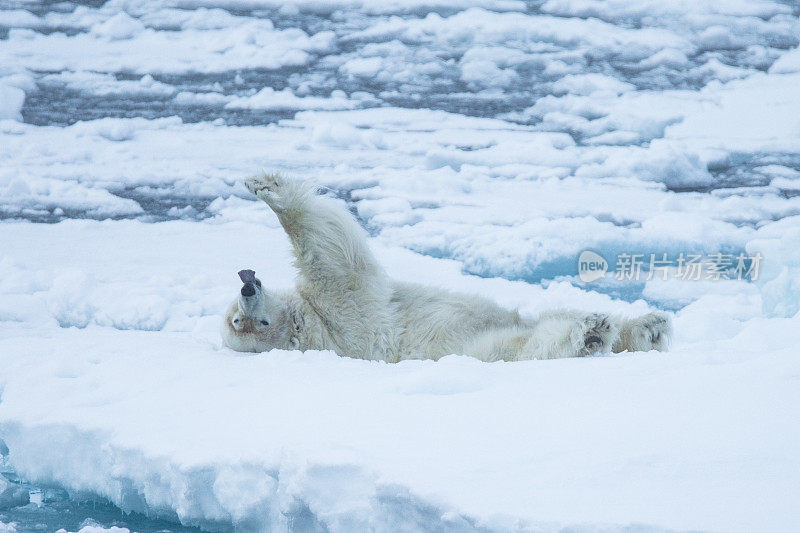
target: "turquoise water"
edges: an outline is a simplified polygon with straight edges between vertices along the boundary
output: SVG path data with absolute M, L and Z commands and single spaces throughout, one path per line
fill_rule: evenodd
M 124 513 L 121 509 L 106 501 L 77 501 L 69 499 L 65 491 L 57 500 L 50 500 L 40 505 L 30 504 L 0 511 L 0 522 L 12 523 L 18 532 L 55 532 L 62 528 L 71 532 L 77 531 L 88 524 L 109 528 L 113 526 L 126 528 L 140 533 L 171 532 L 200 532 L 198 528 L 189 528 L 167 520 L 149 518 L 137 513 Z
M 0 493 L 0 522 L 13 525 L 18 533 L 29 532 L 53 532 L 63 529 L 70 532 L 79 531 L 83 526 L 119 527 L 142 533 L 178 533 L 199 532 L 201 529 L 182 526 L 176 519 L 151 518 L 139 513 L 127 513 L 107 500 L 97 497 L 73 497 L 64 489 L 53 487 L 39 487 L 20 480 L 10 468 L 2 466 L 6 463 L 0 454 L 0 475 L 11 483 L 10 487 Z

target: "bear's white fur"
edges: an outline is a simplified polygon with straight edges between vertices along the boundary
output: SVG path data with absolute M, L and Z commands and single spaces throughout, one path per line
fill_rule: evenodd
M 329 349 L 347 357 L 394 362 L 406 359 L 436 359 L 449 354 L 466 354 L 484 361 L 564 358 L 613 351 L 666 350 L 672 327 L 666 315 L 652 313 L 633 319 L 569 310 L 552 310 L 534 318 L 523 317 L 480 296 L 456 293 L 432 287 L 394 281 L 387 276 L 370 251 L 364 233 L 350 214 L 330 199 L 317 195 L 313 186 L 286 180 L 278 174 L 265 174 L 246 180 L 247 188 L 272 208 L 289 237 L 294 250 L 299 274 L 296 289 L 285 294 L 267 290 L 258 281 L 250 284 L 229 308 L 222 327 L 223 341 L 236 351 L 262 352 L 272 349 Z

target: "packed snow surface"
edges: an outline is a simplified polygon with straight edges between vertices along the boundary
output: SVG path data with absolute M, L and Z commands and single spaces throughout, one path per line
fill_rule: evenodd
M 128 0 L 53 3 L 15 0 L 0 3 L 0 533 L 23 532 L 38 526 L 82 533 L 203 529 L 219 530 L 658 531 L 796 531 L 800 523 L 800 243 L 800 7 L 790 1 L 578 0 L 410 0 L 406 1 Z M 673 313 L 676 336 L 671 352 L 626 354 L 570 360 L 486 364 L 458 355 L 393 365 L 347 359 L 331 352 L 240 354 L 221 347 L 218 329 L 223 310 L 238 290 L 236 271 L 252 267 L 271 288 L 291 288 L 294 276 L 288 243 L 275 217 L 245 191 L 241 179 L 263 168 L 319 183 L 361 222 L 378 257 L 393 277 L 486 295 L 531 316 L 555 306 L 633 315 L 657 308 Z M 685 254 L 761 257 L 757 276 L 684 280 L 675 267 L 661 275 L 583 282 L 578 275 L 578 256 L 586 249 L 601 253 L 613 270 L 620 253 L 675 258 Z M 111 518 L 108 501 L 135 518 Z

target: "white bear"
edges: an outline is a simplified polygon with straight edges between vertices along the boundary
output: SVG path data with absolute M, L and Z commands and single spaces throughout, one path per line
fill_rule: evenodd
M 387 276 L 370 251 L 363 231 L 349 212 L 330 199 L 317 195 L 314 186 L 288 181 L 278 174 L 265 174 L 246 180 L 247 188 L 272 208 L 289 237 L 294 250 L 299 274 L 295 290 L 283 293 L 266 290 L 251 271 L 242 271 L 243 286 L 237 299 L 229 307 L 222 328 L 223 343 L 237 351 L 260 352 L 272 349 L 330 350 L 347 357 L 394 362 L 409 359 L 437 359 L 449 354 L 469 355 L 484 361 L 542 359 L 583 356 L 598 352 L 666 350 L 671 333 L 671 323 L 666 315 L 654 313 L 631 319 L 571 310 L 552 310 L 534 318 L 524 317 L 480 296 L 456 293 L 433 287 L 395 281 Z

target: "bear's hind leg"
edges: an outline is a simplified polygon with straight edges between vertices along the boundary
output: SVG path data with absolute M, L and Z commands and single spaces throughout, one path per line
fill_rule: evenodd
M 518 359 L 548 359 L 586 356 L 598 352 L 610 352 L 618 333 L 617 327 L 608 315 L 599 313 L 587 314 L 579 311 L 563 310 L 558 310 L 545 313 L 541 315 L 534 325 L 530 338 L 519 354 Z
M 652 312 L 633 319 L 619 319 L 620 329 L 620 335 L 613 345 L 613 351 L 617 353 L 623 351 L 648 351 L 653 350 L 664 351 L 668 349 L 672 334 L 672 325 L 669 316 L 663 313 Z
M 524 348 L 531 336 L 531 330 L 523 327 L 507 327 L 509 328 L 492 329 L 483 332 L 466 344 L 463 350 L 464 354 L 486 362 L 518 360 L 520 354 L 524 352 Z
M 610 352 L 613 344 L 618 334 L 618 330 L 608 315 L 600 313 L 594 313 L 585 317 L 582 324 L 582 329 L 585 328 L 582 335 L 583 346 L 578 351 L 578 356 L 584 356 L 596 353 L 605 353 Z

